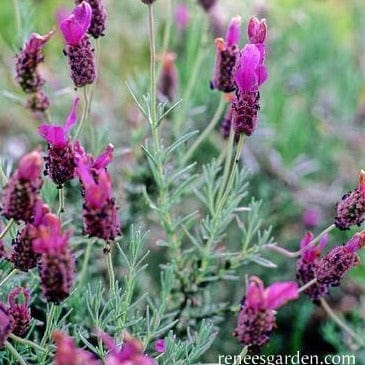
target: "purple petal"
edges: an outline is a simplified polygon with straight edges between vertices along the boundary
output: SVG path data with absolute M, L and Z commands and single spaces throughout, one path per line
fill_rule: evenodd
M 267 20 L 263 19 L 260 21 L 255 17 L 253 17 L 249 20 L 247 32 L 248 30 L 248 36 L 250 43 L 264 43 L 266 37 L 267 29 L 266 21 Z
M 55 147 L 60 148 L 64 147 L 67 143 L 68 141 L 63 127 L 62 126 L 54 125 L 43 124 L 38 127 L 38 132 L 40 135 L 42 137 L 51 145 Z
M 80 100 L 79 97 L 76 97 L 73 101 L 72 107 L 69 115 L 66 120 L 65 127 L 64 125 L 64 130 L 65 134 L 69 132 L 72 127 L 76 124 L 77 120 L 76 111 L 79 100 Z
M 266 296 L 266 305 L 267 309 L 277 309 L 288 301 L 296 299 L 299 297 L 298 288 L 297 284 L 294 282 L 278 282 L 271 285 L 267 288 L 265 292 Z
M 93 168 L 97 169 L 98 170 L 104 168 L 108 167 L 107 166 L 111 161 L 113 156 L 112 156 L 114 148 L 115 147 L 111 144 L 109 144 L 101 154 L 96 158 L 94 163 L 93 164 Z
M 259 86 L 261 85 L 267 80 L 268 76 L 267 70 L 265 66 L 266 65 L 261 65 L 256 69 L 256 73 L 257 85 Z
M 259 65 L 260 59 L 260 53 L 258 49 L 255 45 L 251 44 L 247 44 L 243 49 L 240 56 L 239 66 L 235 76 L 235 80 L 240 91 L 243 92 L 257 91 L 258 86 L 257 79 L 256 71 Z
M 247 306 L 256 310 L 263 309 L 265 305 L 264 288 L 262 281 L 258 277 L 254 276 L 252 276 L 249 281 L 249 285 L 246 294 L 246 298 L 245 302 Z
M 233 18 L 232 19 L 228 27 L 225 40 L 226 40 L 226 46 L 229 47 L 236 45 L 239 43 L 240 35 L 240 30 L 241 18 L 242 17 L 238 16 Z
M 84 0 L 81 4 L 75 7 L 72 14 L 68 17 L 64 19 L 60 22 L 60 28 L 63 34 L 66 43 L 70 45 L 74 45 L 80 42 L 80 41 L 86 33 L 90 25 L 92 12 L 90 5 L 86 2 Z

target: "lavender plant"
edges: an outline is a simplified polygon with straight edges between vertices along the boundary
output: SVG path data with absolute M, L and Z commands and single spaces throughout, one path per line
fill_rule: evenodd
M 331 232 L 361 225 L 364 219 L 364 171 L 360 173 L 358 187 L 345 195 L 339 203 L 332 224 L 316 236 L 310 232 L 305 233 L 298 251 L 292 252 L 273 241 L 271 226 L 265 224 L 262 202 L 254 199 L 250 191 L 250 174 L 242 162 L 244 140 L 255 133 L 260 115 L 261 87 L 269 79 L 265 64 L 267 39 L 270 29 L 265 20 L 254 17 L 247 19 L 248 43 L 240 49 L 241 16 L 234 16 L 228 26 L 225 38 L 217 38 L 211 90 L 206 87 L 206 96 L 217 100 L 216 94 L 222 92 L 217 108 L 203 130 L 198 130 L 189 123 L 189 105 L 205 55 L 214 61 L 214 54 L 207 52 L 209 29 L 203 24 L 198 54 L 185 90 L 178 91 L 178 49 L 172 49 L 171 18 L 165 25 L 161 50 L 156 30 L 155 10 L 159 1 L 142 1 L 138 3 L 148 25 L 149 54 L 150 66 L 146 78 L 130 78 L 126 85 L 140 117 L 141 126 L 130 148 L 137 167 L 121 179 L 118 155 L 122 143 L 109 136 L 100 144 L 92 114 L 94 95 L 104 85 L 95 78 L 103 73 L 103 66 L 97 60 L 104 34 L 108 37 L 106 6 L 102 1 L 75 1 L 73 10 L 60 17 L 59 27 L 66 44 L 63 52 L 68 58 L 72 83 L 67 92 L 74 101 L 64 126 L 56 124 L 46 109 L 52 110 L 55 99 L 37 105 L 46 81 L 39 73 L 38 64 L 43 61 L 42 48 L 53 42 L 52 31 L 43 36 L 32 32 L 15 61 L 16 80 L 24 92 L 39 99 L 30 109 L 43 113 L 34 115 L 38 125 L 32 132 L 38 146 L 44 139 L 48 144 L 24 155 L 12 169 L 6 169 L 2 161 L 0 168 L 2 187 L 1 201 L 2 229 L 0 236 L 1 279 L 0 324 L 0 363 L 69 365 L 104 364 L 110 365 L 195 364 L 206 359 L 228 323 L 237 322 L 230 329 L 232 342 L 240 346 L 240 356 L 259 351 L 269 342 L 276 327 L 276 309 L 286 311 L 286 303 L 306 294 L 313 303 L 322 307 L 340 328 L 363 349 L 365 344 L 360 334 L 338 316 L 325 299 L 351 268 L 360 264 L 359 252 L 365 244 L 364 231 L 357 232 L 343 245 L 339 245 L 322 254 Z M 265 282 L 251 272 L 260 267 L 264 272 L 277 268 L 272 252 L 284 255 L 287 260 L 298 259 L 292 266 L 289 281 Z M 207 155 L 203 164 L 197 158 L 221 120 L 222 150 L 219 155 Z M 216 11 L 217 1 L 197 1 L 208 15 Z M 123 200 L 120 193 L 127 179 L 130 186 Z M 19 11 L 19 4 L 14 0 L 15 10 Z M 241 288 L 234 294 L 229 288 Z M 83 109 L 79 119 L 79 102 Z M 237 297 L 244 293 L 241 303 Z

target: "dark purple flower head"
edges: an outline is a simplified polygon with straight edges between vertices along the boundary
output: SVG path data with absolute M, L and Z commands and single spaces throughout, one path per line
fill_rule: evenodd
M 80 5 L 76 6 L 70 16 L 62 20 L 59 25 L 65 41 L 69 45 L 75 45 L 79 43 L 83 39 L 89 28 L 91 23 L 92 14 L 92 10 L 90 4 L 84 0 Z
M 241 18 L 239 16 L 232 18 L 232 19 L 228 27 L 225 40 L 222 38 L 217 38 L 215 41 L 217 50 L 214 73 L 211 83 L 211 88 L 226 92 L 230 92 L 235 90 L 234 77 L 234 73 L 239 55 L 238 44 L 240 36 L 240 30 Z
M 219 1 L 217 0 L 198 0 L 199 5 L 207 12 L 209 12 L 211 8 L 213 8 L 216 4 Z
M 263 44 L 264 43 L 266 38 L 267 30 L 266 20 L 264 19 L 259 20 L 255 17 L 251 17 L 248 24 L 248 28 L 247 30 L 248 34 L 249 42 L 254 44 L 259 43 Z
M 104 33 L 106 26 L 107 14 L 106 9 L 102 0 L 86 0 L 91 7 L 92 11 L 92 12 L 91 22 L 87 32 L 95 38 L 97 38 L 104 35 Z M 78 4 L 82 3 L 82 0 L 75 0 L 75 3 Z
M 12 331 L 13 330 L 14 322 L 13 318 L 9 313 L 8 307 L 4 304 L 5 303 L 0 302 L 0 348 L 2 348 L 5 342 Z
M 39 261 L 41 255 L 33 250 L 33 242 L 38 236 L 38 230 L 37 228 L 41 223 L 45 214 L 49 213 L 48 205 L 47 207 L 39 198 L 34 207 L 33 212 L 33 218 L 32 223 L 27 223 L 17 235 L 12 244 L 12 249 L 9 260 L 10 260 L 16 269 L 23 271 L 27 271 L 35 267 Z
M 262 281 L 257 277 L 254 276 L 250 278 L 245 298 L 243 299 L 241 308 L 239 313 L 237 325 L 234 334 L 240 341 L 243 345 L 256 346 L 262 346 L 268 342 L 272 331 L 276 324 L 275 317 L 275 310 L 283 305 L 288 301 L 297 299 L 299 295 L 297 284 L 293 282 L 278 282 L 273 284 L 266 288 L 264 288 Z
M 306 284 L 312 280 L 316 278 L 316 274 L 320 261 L 319 257 L 324 248 L 326 244 L 328 239 L 328 235 L 323 236 L 317 246 L 309 246 L 314 238 L 312 232 L 307 232 L 303 237 L 300 243 L 301 257 L 297 260 L 296 267 L 296 275 L 299 285 L 302 286 Z M 327 284 L 316 282 L 306 289 L 304 291 L 315 303 L 318 302 L 319 298 L 327 294 L 329 290 L 329 286 Z
M 70 232 L 62 233 L 61 224 L 59 217 L 53 214 L 49 213 L 44 215 L 42 222 L 38 228 L 38 237 L 33 242 L 33 248 L 36 253 L 42 254 L 41 260 L 39 268 L 43 296 L 50 302 L 58 303 L 68 297 L 74 280 L 75 260 L 68 245 L 68 241 L 70 236 Z
M 143 348 L 141 343 L 127 333 L 124 336 L 123 340 L 124 342 L 122 347 L 118 348 L 114 340 L 107 334 L 101 332 L 100 335 L 104 343 L 109 350 L 110 351 L 105 360 L 105 365 L 156 365 L 155 361 L 151 358 L 143 354 Z
M 335 247 L 332 249 L 319 261 L 316 276 L 319 283 L 325 284 L 331 286 L 336 286 L 340 285 L 340 280 L 351 268 L 360 264 L 360 259 L 356 251 L 363 247 L 365 244 L 365 231 L 356 234 L 344 245 Z
M 25 93 L 34 93 L 40 91 L 41 86 L 44 84 L 44 80 L 41 77 L 37 71 L 37 67 L 39 63 L 43 62 L 44 58 L 42 52 L 43 47 L 53 34 L 53 30 L 43 36 L 37 33 L 32 33 L 21 51 L 16 57 L 16 81 L 18 82 Z
M 345 230 L 349 229 L 353 225 L 357 225 L 359 226 L 363 223 L 365 214 L 365 171 L 361 170 L 359 175 L 358 186 L 353 190 L 345 194 L 337 205 L 337 214 L 335 218 L 335 225 L 341 230 Z
M 14 287 L 10 292 L 8 296 L 9 310 L 9 314 L 13 317 L 14 323 L 12 332 L 16 335 L 21 337 L 25 335 L 29 329 L 31 318 L 32 320 L 29 304 L 30 296 L 30 292 L 28 288 Z M 23 301 L 20 301 L 21 296 L 23 297 Z
M 18 167 L 12 175 L 4 189 L 2 199 L 2 214 L 9 219 L 14 218 L 16 221 L 21 220 L 28 222 L 32 220 L 34 206 L 38 199 L 38 195 L 42 184 L 42 181 L 40 177 L 42 169 L 42 158 L 39 151 L 37 150 L 22 157 L 19 162 Z
M 52 338 L 56 345 L 56 351 L 54 361 L 54 365 L 101 365 L 100 361 L 96 359 L 94 355 L 88 351 L 80 349 L 75 346 L 74 340 L 63 332 L 59 330 L 55 330 L 52 334 Z
M 52 147 L 62 148 L 66 146 L 69 141 L 69 139 L 67 135 L 74 125 L 76 124 L 77 120 L 76 111 L 79 100 L 79 97 L 76 97 L 73 102 L 70 114 L 67 118 L 64 126 L 45 124 L 40 125 L 38 129 L 40 136 L 44 138 Z

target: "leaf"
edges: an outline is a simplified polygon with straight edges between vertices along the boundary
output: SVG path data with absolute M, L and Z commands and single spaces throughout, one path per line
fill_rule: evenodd
M 200 132 L 198 130 L 194 130 L 194 131 L 189 132 L 186 134 L 177 139 L 174 143 L 165 149 L 164 154 L 164 159 L 165 159 L 182 144 L 190 139 L 194 136 Z

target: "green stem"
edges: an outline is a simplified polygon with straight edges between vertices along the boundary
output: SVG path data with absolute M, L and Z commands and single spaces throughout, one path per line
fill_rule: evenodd
M 304 292 L 306 289 L 313 285 L 317 282 L 317 278 L 315 278 L 311 280 L 302 286 L 298 289 L 298 293 Z
M 243 360 L 246 355 L 248 351 L 248 346 L 245 346 L 242 350 L 240 354 L 238 356 L 236 360 L 235 360 L 233 365 L 239 365 L 246 362 L 243 361 Z
M 8 179 L 2 167 L 2 158 L 0 158 L 0 175 L 1 185 L 4 186 L 7 184 Z
M 18 270 L 14 268 L 0 283 L 0 287 L 9 280 L 12 276 L 16 274 Z
M 83 127 L 84 123 L 87 118 L 89 107 L 89 103 L 87 91 L 87 86 L 83 87 L 83 103 L 84 101 L 82 116 L 78 126 L 78 128 L 74 136 L 74 140 L 78 140 L 77 139 Z
M 220 211 L 224 205 L 225 202 L 228 196 L 231 191 L 233 185 L 241 154 L 244 140 L 244 134 L 240 134 L 235 156 L 234 158 L 233 165 L 231 168 L 231 172 L 226 186 L 225 185 L 225 190 L 223 195 L 220 200 L 218 200 L 217 210 Z M 226 184 L 222 185 L 223 186 Z
M 58 216 L 60 217 L 63 212 L 64 212 L 65 202 L 64 188 L 62 185 L 62 187 L 58 189 L 59 201 Z
M 199 146 L 207 137 L 214 128 L 219 120 L 220 120 L 222 112 L 223 112 L 225 104 L 225 100 L 223 94 L 222 96 L 219 103 L 215 113 L 211 120 L 207 126 L 197 139 L 195 141 L 184 156 L 183 163 L 185 163 L 191 158 L 195 151 Z
M 365 343 L 363 339 L 348 326 L 332 309 L 328 304 L 324 298 L 320 298 L 320 302 L 322 307 L 336 324 L 351 337 L 357 342 L 360 346 L 365 347 Z
M 40 344 L 41 347 L 44 347 L 47 341 L 47 340 L 50 336 L 53 325 L 53 322 L 55 314 L 56 307 L 52 302 L 50 305 L 49 311 L 47 312 L 46 321 L 47 319 L 46 328 Z
M 154 32 L 154 24 L 153 5 L 149 3 L 148 8 L 149 33 L 150 53 L 150 110 L 151 116 L 150 114 L 151 122 L 152 129 L 156 129 L 157 123 L 156 97 L 156 52 Z M 156 133 L 153 134 L 156 135 Z
M 4 237 L 8 232 L 10 230 L 14 223 L 15 222 L 13 218 L 11 218 L 8 222 L 4 229 L 0 234 L 0 240 L 4 238 Z
M 29 340 L 24 338 L 21 338 L 13 334 L 10 334 L 9 336 L 12 340 L 25 345 L 28 346 L 32 347 L 40 351 L 44 352 L 48 351 L 46 349 L 40 346 L 32 341 Z
M 18 361 L 20 365 L 27 365 L 27 363 L 14 347 L 12 346 L 10 342 L 6 341 L 4 343 L 5 347 L 9 350 L 14 357 Z
M 21 36 L 21 15 L 19 5 L 17 0 L 13 0 L 13 4 L 15 16 L 16 22 L 16 28 L 17 34 L 20 40 Z
M 111 249 L 109 246 L 105 255 L 109 278 L 109 285 L 110 291 L 114 293 L 115 291 L 115 278 L 113 265 L 112 260 Z
M 235 134 L 233 128 L 231 128 L 230 131 L 228 143 L 226 148 L 225 161 L 224 169 L 219 191 L 218 191 L 216 203 L 218 204 L 223 194 L 228 178 L 232 160 L 232 154 L 234 142 L 234 138 Z
M 91 249 L 92 244 L 95 243 L 95 240 L 93 240 L 89 239 L 87 243 L 87 248 L 86 246 L 85 254 L 83 262 L 82 269 L 80 275 L 79 283 L 79 287 L 82 288 L 86 277 L 88 266 L 89 261 L 90 257 Z

